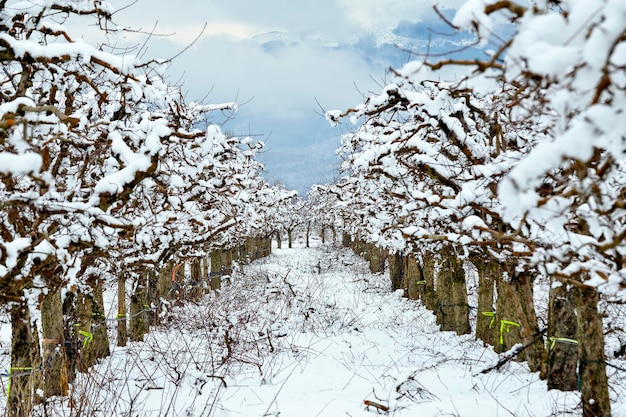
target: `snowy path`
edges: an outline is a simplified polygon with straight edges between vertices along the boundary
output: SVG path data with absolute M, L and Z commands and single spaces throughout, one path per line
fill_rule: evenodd
M 145 416 L 172 416 L 261 417 L 371 416 L 384 412 L 364 405 L 364 401 L 373 401 L 387 407 L 389 416 L 450 416 L 479 417 L 576 415 L 577 395 L 547 391 L 543 382 L 519 363 L 509 363 L 499 371 L 482 375 L 478 372 L 498 362 L 497 354 L 468 337 L 438 331 L 433 315 L 418 304 L 389 292 L 388 277 L 370 274 L 364 262 L 349 251 L 328 246 L 307 249 L 301 248 L 275 250 L 273 255 L 248 266 L 234 275 L 230 285 L 225 285 L 220 295 L 207 297 L 201 302 L 171 307 L 163 327 L 154 329 L 143 343 L 134 343 L 125 348 L 115 348 L 112 355 L 75 383 L 73 409 L 64 399 L 50 415 Z
M 492 351 L 473 341 L 471 337 L 438 332 L 433 315 L 418 305 L 388 291 L 388 278 L 370 275 L 363 261 L 346 251 L 338 252 L 323 248 L 277 250 L 272 257 L 256 264 L 250 269 L 285 279 L 296 294 L 295 299 L 302 304 L 292 309 L 290 317 L 275 317 L 274 332 L 287 338 L 291 351 L 280 352 L 262 379 L 258 374 L 245 374 L 234 376 L 219 398 L 219 416 L 370 416 L 379 412 L 375 408 L 365 409 L 364 400 L 374 401 L 390 408 L 389 416 L 546 416 L 576 406 L 576 396 L 555 392 L 549 393 L 535 374 L 530 374 L 523 365 L 512 363 L 499 372 L 476 376 L 479 371 L 495 363 L 498 358 Z

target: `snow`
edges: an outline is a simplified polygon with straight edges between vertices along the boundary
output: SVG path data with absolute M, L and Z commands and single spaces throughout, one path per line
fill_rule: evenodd
M 420 63 L 408 63 L 400 76 L 353 108 L 325 113 L 332 125 L 347 115 L 360 129 L 344 137 L 340 154 L 351 177 L 342 179 L 337 205 L 321 214 L 283 202 L 294 196 L 261 181 L 254 157 L 261 146 L 223 134 L 220 126 L 208 126 L 205 134 L 194 129 L 208 111 L 237 111 L 235 103 L 185 106 L 177 92 L 130 55 L 111 55 L 80 41 L 51 40 L 0 32 L 0 42 L 17 57 L 30 56 L 37 64 L 27 96 L 0 105 L 7 143 L 0 155 L 0 174 L 21 177 L 3 199 L 9 202 L 29 202 L 24 218 L 37 225 L 30 239 L 15 231 L 7 214 L 0 244 L 4 279 L 27 278 L 35 261 L 53 254 L 63 271 L 64 284 L 80 283 L 82 251 L 71 246 L 110 248 L 120 270 L 128 263 L 159 259 L 171 247 L 194 241 L 216 245 L 251 233 L 268 234 L 277 223 L 293 225 L 320 214 L 330 225 L 341 221 L 348 231 L 393 252 L 413 250 L 412 245 L 435 251 L 442 241 L 486 246 L 495 256 L 505 257 L 491 235 L 481 229 L 514 230 L 526 243 L 507 244 L 508 255 L 531 252 L 530 265 L 551 273 L 572 274 L 589 271 L 588 284 L 610 296 L 626 298 L 623 233 L 624 135 L 623 38 L 626 4 L 623 0 L 561 1 L 562 12 L 528 10 L 518 20 L 517 32 L 498 66 L 460 82 L 424 80 L 429 71 Z M 492 351 L 467 337 L 438 332 L 431 313 L 389 291 L 387 277 L 367 273 L 359 260 L 336 248 L 280 250 L 271 258 L 235 272 L 230 286 L 196 304 L 167 307 L 167 325 L 157 328 L 145 341 L 117 351 L 75 384 L 76 402 L 91 408 L 85 414 L 140 415 L 367 415 L 363 400 L 385 403 L 393 415 L 460 415 L 547 415 L 576 413 L 577 394 L 547 393 L 544 384 L 521 364 L 511 363 L 498 372 L 479 373 L 499 358 Z M 476 30 L 483 43 L 491 36 L 497 16 L 484 12 L 492 0 L 468 0 L 455 16 L 454 24 Z M 77 94 L 77 105 L 52 111 L 42 106 L 53 86 L 62 88 L 56 94 Z M 54 3 L 46 0 L 18 3 L 36 17 Z M 137 225 L 132 241 L 115 237 L 110 226 Z M 516 98 L 511 86 L 540 79 L 536 97 L 533 88 Z M 78 151 L 68 154 L 50 138 L 61 138 Z M 20 271 L 11 271 L 22 252 L 27 259 Z M 598 155 L 597 170 L 587 163 L 600 148 L 606 155 Z M 185 249 L 195 256 L 206 255 L 209 247 Z M 38 290 L 24 289 L 34 309 Z M 71 3 L 80 10 L 91 9 L 91 0 Z M 116 381 L 100 391 L 85 391 L 105 381 Z M 19 76 L 18 66 L 5 68 L 8 78 Z M 502 104 L 512 97 L 515 104 L 509 113 Z M 474 94 L 457 96 L 461 84 Z M 59 30 L 63 27 L 44 19 L 40 23 Z M 492 111 L 504 133 L 489 121 Z M 20 124 L 33 125 L 27 136 Z M 623 408 L 618 395 L 614 413 Z M 83 159 L 82 149 L 95 157 Z M 56 409 L 66 412 L 61 400 Z M 429 79 L 441 79 L 435 71 Z
M 14 154 L 6 152 L 0 152 L 0 173 L 7 175 L 11 173 L 18 175 L 22 175 L 34 173 L 39 173 L 43 161 L 41 155 L 33 153 L 19 154 Z
M 147 170 L 151 166 L 152 162 L 150 157 L 137 155 L 126 167 L 116 172 L 110 174 L 99 180 L 94 189 L 94 195 L 97 197 L 102 194 L 108 193 L 113 194 L 122 192 L 125 185 L 132 182 L 138 172 Z
M 208 295 L 201 302 L 167 306 L 163 326 L 153 329 L 144 342 L 133 343 L 125 348 L 116 348 L 88 374 L 80 374 L 72 392 L 85 400 L 82 411 L 90 415 L 195 416 L 377 416 L 377 409 L 363 405 L 367 399 L 390 408 L 389 415 L 398 416 L 539 416 L 578 415 L 578 394 L 547 390 L 545 384 L 522 363 L 510 362 L 497 371 L 480 373 L 498 362 L 498 355 L 471 336 L 439 331 L 433 315 L 417 302 L 403 299 L 400 292 L 390 293 L 388 275 L 369 273 L 364 261 L 347 250 L 327 245 L 307 249 L 298 246 L 293 249 L 274 249 L 271 256 L 235 271 L 229 285 L 225 285 L 219 295 Z M 57 401 L 46 408 L 51 415 L 64 415 L 69 412 L 66 401 Z M 115 317 L 115 287 L 106 293 L 108 317 Z M 626 410 L 621 401 L 624 387 L 616 383 L 618 401 L 613 408 L 615 416 Z M 0 325 L 0 343 L 5 347 L 10 333 L 6 322 Z M 0 366 L 7 368 L 8 349 L 0 357 Z M 111 320 L 110 335 L 115 335 L 115 320 Z M 223 343 L 225 335 L 230 341 L 229 346 Z
M 9 243 L 6 243 L 4 248 L 6 252 L 7 257 L 5 263 L 7 269 L 11 269 L 15 266 L 17 262 L 17 258 L 22 251 L 30 246 L 32 242 L 31 242 L 30 238 L 19 238 Z M 0 270 L 1 273 L 5 271 Z
M 452 22 L 455 25 L 461 28 L 465 28 L 471 30 L 478 31 L 479 38 L 482 46 L 486 45 L 488 39 L 493 30 L 494 24 L 489 16 L 484 12 L 485 6 L 489 3 L 485 0 L 468 0 L 459 8 Z M 473 20 L 480 22 L 480 25 L 476 26 L 472 25 Z

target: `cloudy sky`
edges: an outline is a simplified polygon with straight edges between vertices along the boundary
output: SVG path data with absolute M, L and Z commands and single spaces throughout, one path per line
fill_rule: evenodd
M 122 27 L 152 31 L 170 36 L 153 36 L 147 44 L 146 58 L 173 56 L 201 36 L 192 46 L 174 61 L 169 71 L 172 82 L 182 80 L 187 99 L 213 103 L 235 101 L 242 105 L 236 117 L 225 125 L 224 129 L 239 135 L 255 134 L 267 144 L 266 151 L 261 157 L 268 170 L 267 176 L 305 193 L 311 183 L 333 181 L 333 166 L 338 162 L 334 155 L 341 129 L 331 129 L 321 115 L 316 100 L 326 109 L 343 109 L 361 102 L 363 94 L 379 90 L 389 66 L 398 67 L 410 57 L 396 44 L 420 53 L 426 50 L 428 38 L 452 31 L 444 26 L 433 32 L 425 22 L 435 21 L 430 0 L 279 0 L 140 0 L 131 5 L 131 0 L 109 0 L 118 11 L 114 20 Z M 440 0 L 442 7 L 450 9 L 462 4 L 463 0 Z M 145 35 L 128 33 L 127 39 L 141 44 L 145 39 Z

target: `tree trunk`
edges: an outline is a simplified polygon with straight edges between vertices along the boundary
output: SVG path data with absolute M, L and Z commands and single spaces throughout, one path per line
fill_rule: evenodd
M 581 382 L 581 398 L 583 406 L 583 417 L 611 417 L 610 405 L 604 348 L 604 340 L 602 318 L 597 309 L 597 304 L 600 298 L 596 290 L 590 287 L 577 289 L 577 295 L 576 312 L 578 328 L 579 378 Z
M 118 292 L 117 291 L 118 310 L 116 318 L 117 318 L 117 346 L 124 347 L 127 343 L 127 331 L 126 288 L 126 280 L 124 276 L 120 275 L 117 282 L 117 286 Z
M 265 245 L 265 256 L 270 256 L 272 253 L 272 241 L 271 236 L 268 236 L 268 237 L 264 239 Z
M 217 273 L 221 274 L 224 267 L 224 262 L 223 258 L 224 252 L 218 249 L 215 249 L 210 252 L 210 269 L 213 274 Z
M 85 296 L 82 291 L 74 292 L 68 291 L 63 302 L 63 313 L 66 321 L 64 325 L 64 344 L 68 373 L 68 382 L 73 383 L 75 379 L 77 370 L 82 372 L 86 369 L 82 365 L 80 347 L 80 343 L 77 332 L 81 322 L 81 318 L 87 314 L 82 311 L 82 306 Z
M 306 248 L 309 248 L 310 246 L 310 236 L 311 222 L 307 222 L 306 231 Z
M 160 284 L 159 283 L 160 277 L 155 268 L 149 268 L 147 271 L 147 303 L 150 307 L 151 311 L 146 314 L 148 326 L 153 326 L 159 324 L 159 308 L 161 304 Z
M 271 239 L 269 238 L 263 237 L 259 237 L 258 239 L 257 237 L 258 245 L 259 259 L 269 256 L 271 253 Z
M 436 259 L 432 253 L 427 252 L 422 255 L 422 271 L 423 279 L 425 282 L 423 288 L 423 295 L 422 300 L 427 309 L 435 312 L 436 308 L 436 290 L 435 292 L 436 284 L 435 273 Z
M 423 294 L 423 290 L 425 282 L 423 279 L 422 270 L 415 257 L 413 254 L 405 255 L 404 276 L 404 285 L 407 290 L 407 295 L 409 299 L 417 300 L 420 299 Z
M 292 230 L 290 227 L 288 230 L 287 228 L 288 242 L 288 248 L 292 248 Z
M 246 240 L 242 246 L 242 248 L 245 252 L 247 256 L 245 257 L 244 262 L 246 264 L 251 262 L 255 260 L 256 256 L 255 251 L 255 239 L 253 238 L 248 238 Z
M 159 293 L 161 298 L 166 299 L 170 299 L 170 293 L 172 289 L 173 285 L 172 278 L 172 272 L 175 266 L 173 262 L 169 260 L 159 272 Z
M 515 344 L 531 345 L 521 353 L 518 358 L 527 362 L 531 372 L 541 371 L 543 357 L 544 345 L 540 332 L 534 306 L 532 286 L 534 281 L 529 274 L 523 272 L 517 273 L 515 264 L 507 264 L 503 268 L 504 275 L 498 279 L 497 284 L 498 295 L 496 313 L 499 336 L 499 341 L 496 350 L 503 351 L 509 350 Z
M 370 260 L 368 259 L 369 253 L 369 249 L 367 244 L 362 241 L 363 240 L 356 238 L 353 243 L 354 245 L 354 252 L 358 255 L 365 258 L 366 260 Z
M 277 230 L 275 233 L 276 233 L 277 247 L 278 249 L 282 249 L 282 237 L 280 231 Z
M 497 346 L 498 342 L 499 323 L 496 316 L 496 312 L 494 304 L 494 297 L 495 293 L 494 288 L 496 280 L 502 273 L 500 266 L 495 259 L 483 259 L 476 257 L 471 260 L 477 269 L 479 279 L 476 332 L 475 336 L 477 340 L 482 340 L 485 345 Z
M 212 277 L 211 270 L 210 252 L 209 255 L 203 257 L 202 263 L 203 273 L 203 285 L 204 293 L 206 294 L 210 292 L 211 291 L 211 287 L 210 286 Z
M 145 273 L 140 273 L 137 278 L 133 293 L 130 298 L 130 310 L 129 337 L 131 341 L 143 341 L 144 335 L 148 333 L 149 329 L 146 317 L 149 307 L 147 304 L 147 291 L 145 283 L 146 279 Z
M 227 275 L 229 276 L 232 274 L 233 264 L 236 258 L 236 248 L 232 248 L 234 249 L 226 250 L 224 251 L 223 266 L 223 270 L 222 268 L 223 275 Z
M 369 244 L 368 254 L 369 266 L 370 272 L 374 274 L 379 273 L 384 273 L 384 259 L 382 255 L 382 250 L 378 247 L 373 244 Z
M 402 254 L 398 253 L 389 256 L 389 271 L 391 283 L 392 291 L 402 289 L 406 290 L 404 287 L 404 262 Z
M 70 321 L 71 328 L 70 349 L 71 355 L 68 351 L 69 362 L 73 362 L 79 372 L 86 373 L 91 365 L 95 362 L 92 352 L 92 343 L 93 339 L 92 326 L 92 319 L 93 305 L 92 298 L 83 291 L 78 291 L 72 299 L 66 298 L 66 302 L 73 304 L 71 317 L 74 319 Z M 70 380 L 73 381 L 73 370 L 70 365 Z
M 96 363 L 97 359 L 103 358 L 110 355 L 109 344 L 104 307 L 102 281 L 95 274 L 87 277 L 86 282 L 90 290 L 86 292 L 79 290 L 76 294 L 68 293 L 64 301 L 64 313 L 69 319 L 72 334 L 68 334 L 66 328 L 66 338 L 70 343 L 65 345 L 68 364 L 68 373 L 70 382 L 74 380 L 74 370 L 76 369 L 81 372 L 88 372 L 88 369 Z
M 37 393 L 41 383 L 41 361 L 37 331 L 31 327 L 28 307 L 24 304 L 16 304 L 11 307 L 11 324 L 12 328 L 11 343 L 11 362 L 9 372 L 10 376 L 7 383 L 7 404 L 9 417 L 30 417 L 34 403 L 41 400 Z
M 191 287 L 190 296 L 193 300 L 198 300 L 202 297 L 203 291 L 202 285 L 203 281 L 201 258 L 194 258 L 191 263 L 190 274 L 190 283 Z
M 564 285 L 551 285 L 550 289 L 548 313 L 548 337 L 541 377 L 547 380 L 548 389 L 557 389 L 563 391 L 573 391 L 578 389 L 577 376 L 578 354 L 577 339 L 577 322 L 575 309 L 576 303 L 575 291 L 569 289 Z
M 173 273 L 172 271 L 168 280 L 170 287 L 170 289 L 167 294 L 167 299 L 177 300 L 183 297 L 185 293 L 185 277 L 185 269 L 187 266 L 187 260 L 183 260 L 176 263 L 173 261 L 172 266 Z
M 321 243 L 324 244 L 326 243 L 326 239 L 325 226 L 323 223 L 321 226 L 320 236 L 321 234 Z
M 207 256 L 203 256 L 202 261 L 202 278 L 204 283 L 208 284 L 210 273 L 209 257 Z
M 103 280 L 93 276 L 94 279 L 88 283 L 90 284 L 92 291 L 92 303 L 93 341 L 92 346 L 94 357 L 95 360 L 110 356 L 110 349 L 105 315 L 103 293 Z
M 467 288 L 462 260 L 460 260 L 454 251 L 450 249 L 444 249 L 442 252 L 442 261 L 440 269 L 437 276 L 437 319 L 442 331 L 455 331 L 458 335 L 465 334 L 472 332 L 469 320 L 469 308 L 467 296 Z
M 249 261 L 251 262 L 256 260 L 260 258 L 259 251 L 259 239 L 257 238 L 250 238 L 247 240 L 247 244 L 249 256 Z
M 225 251 L 218 249 L 213 249 L 210 254 L 210 264 L 211 268 L 209 285 L 211 290 L 216 290 L 221 288 L 221 279 L 223 272 L 225 268 Z
M 68 376 L 64 342 L 64 331 L 63 310 L 61 294 L 61 288 L 55 291 L 51 291 L 44 296 L 40 306 L 41 310 L 43 345 L 43 360 L 44 394 L 45 398 L 49 398 L 53 396 L 67 396 L 69 387 L 68 382 Z
M 347 248 L 351 246 L 352 242 L 352 240 L 349 234 L 345 232 L 343 232 L 342 235 L 342 246 L 346 247 Z
M 251 245 L 251 250 L 252 254 L 251 259 L 253 261 L 260 259 L 262 256 L 262 247 L 261 238 L 257 237 L 251 239 L 252 244 Z

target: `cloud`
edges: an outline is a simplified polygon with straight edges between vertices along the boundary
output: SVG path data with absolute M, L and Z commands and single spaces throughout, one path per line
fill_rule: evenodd
M 366 89 L 372 85 L 371 76 L 377 76 L 357 52 L 341 48 L 332 48 L 306 42 L 295 42 L 290 45 L 282 45 L 274 50 L 268 50 L 262 45 L 252 40 L 240 41 L 228 39 L 204 38 L 173 62 L 171 73 L 184 73 L 185 87 L 190 99 L 199 99 L 212 89 L 211 98 L 220 101 L 233 100 L 238 93 L 240 100 L 244 101 L 253 98 L 248 106 L 254 108 L 256 114 L 283 119 L 313 116 L 316 106 L 315 99 L 333 108 L 356 104 L 360 97 L 354 83 Z
M 338 129 L 332 130 L 319 112 L 316 100 L 326 109 L 345 109 L 363 102 L 362 92 L 379 91 L 388 66 L 400 67 L 409 57 L 392 44 L 385 44 L 381 39 L 396 41 L 399 36 L 410 36 L 422 29 L 414 23 L 433 14 L 430 2 L 398 0 L 303 0 L 288 2 L 281 0 L 180 1 L 162 0 L 140 0 L 114 17 L 119 26 L 150 31 L 158 21 L 156 32 L 172 36 L 153 36 L 148 43 L 144 59 L 172 57 L 191 44 L 207 25 L 200 39 L 174 60 L 169 71 L 170 83 L 181 79 L 187 100 L 199 100 L 206 97 L 206 102 L 215 103 L 235 100 L 242 105 L 237 116 L 223 128 L 238 134 L 264 134 L 260 139 L 268 140 L 268 148 L 276 150 L 279 160 L 285 159 L 286 147 L 302 149 L 312 143 L 333 143 L 342 132 Z M 315 170 L 303 163 L 284 172 L 275 159 L 265 155 L 269 169 L 282 177 L 291 172 L 301 185 L 307 176 L 319 176 L 332 170 L 332 163 L 324 169 L 321 156 L 315 157 Z M 146 35 L 126 33 L 126 41 L 142 45 Z M 446 0 L 441 6 L 447 8 L 460 4 L 464 0 Z M 119 9 L 126 5 L 120 0 L 109 0 Z M 298 155 L 314 157 L 312 151 L 304 150 Z
M 336 0 L 327 0 L 287 2 L 280 0 L 239 0 L 219 2 L 211 1 L 188 1 L 183 3 L 169 0 L 140 0 L 135 4 L 121 11 L 115 18 L 125 26 L 151 28 L 158 19 L 161 30 L 177 32 L 176 41 L 185 42 L 190 39 L 186 34 L 189 27 L 201 28 L 206 23 L 215 29 L 206 32 L 206 36 L 222 35 L 226 34 L 241 39 L 274 30 L 286 32 L 301 32 L 313 30 L 339 36 L 343 36 L 352 33 L 351 28 L 346 27 L 345 10 Z M 119 9 L 123 8 L 124 2 L 117 0 L 110 0 Z
M 387 0 L 383 1 L 377 0 L 337 0 L 345 10 L 345 14 L 348 19 L 369 30 L 380 31 L 391 31 L 402 21 L 410 21 L 415 22 L 421 20 L 422 16 L 432 12 L 432 5 L 437 4 L 442 8 L 456 8 L 467 0 L 425 1 Z
M 294 132 L 287 132 L 285 125 L 311 125 L 308 120 L 318 117 L 316 99 L 327 109 L 346 108 L 363 101 L 360 93 L 379 89 L 374 80 L 384 79 L 386 67 L 398 64 L 391 61 L 400 57 L 405 61 L 409 57 L 392 45 L 377 45 L 378 34 L 372 32 L 372 27 L 392 31 L 403 21 L 420 18 L 426 12 L 432 13 L 429 2 L 408 2 L 404 0 L 390 0 L 383 2 L 371 0 L 326 0 L 287 2 L 280 0 L 237 0 L 225 2 L 198 1 L 186 6 L 170 0 L 142 0 L 116 16 L 123 26 L 151 28 L 158 19 L 158 33 L 176 33 L 168 37 L 154 37 L 149 41 L 147 58 L 168 57 L 175 55 L 196 38 L 207 21 L 207 27 L 201 39 L 173 62 L 170 72 L 172 81 L 182 77 L 187 99 L 198 100 L 210 92 L 208 99 L 212 102 L 230 101 L 247 102 L 235 123 L 245 115 L 253 119 L 242 122 L 253 124 L 252 130 L 260 128 L 270 129 L 277 141 L 286 141 Z M 300 140 L 307 136 L 311 132 L 299 132 Z
M 158 22 L 156 29 L 156 33 L 166 34 L 173 39 L 172 41 L 181 45 L 187 45 L 193 42 L 198 37 L 204 38 L 208 37 L 229 38 L 236 40 L 242 40 L 249 39 L 267 29 L 257 26 L 249 25 L 236 21 L 232 22 L 224 21 L 208 21 L 204 23 L 196 22 L 191 22 L 185 25 L 165 24 Z

